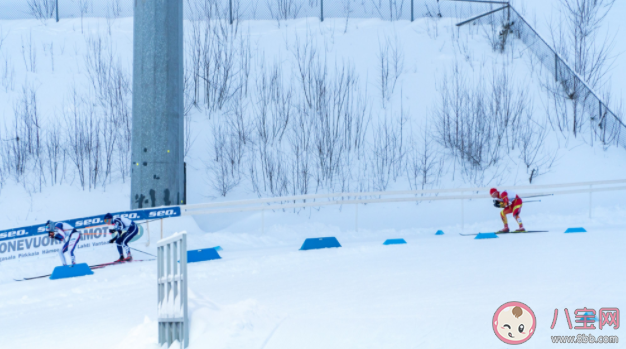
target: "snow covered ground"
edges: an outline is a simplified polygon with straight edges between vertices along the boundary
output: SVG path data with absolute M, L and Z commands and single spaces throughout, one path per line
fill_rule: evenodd
M 622 252 L 626 238 L 623 233 L 625 209 L 596 210 L 596 220 L 584 224 L 589 234 L 563 234 L 564 228 L 584 222 L 579 215 L 525 215 L 527 223 L 551 229 L 551 233 L 502 236 L 494 240 L 478 240 L 457 235 L 455 226 L 441 226 L 447 235 L 435 236 L 433 229 L 426 228 L 343 231 L 332 225 L 303 223 L 271 226 L 265 234 L 225 232 L 205 234 L 196 229 L 190 236 L 193 247 L 223 246 L 222 260 L 189 264 L 189 307 L 191 323 L 190 348 L 444 348 L 457 347 L 470 348 L 503 347 L 491 329 L 491 319 L 498 306 L 510 301 L 521 301 L 532 308 L 537 318 L 537 332 L 524 347 L 543 348 L 551 345 L 551 335 L 575 335 L 579 333 L 623 336 L 623 329 L 569 331 L 563 312 L 585 307 L 598 311 L 602 307 L 626 307 L 621 276 L 626 272 L 626 258 Z M 7 280 L 1 284 L 0 315 L 4 348 L 83 348 L 156 348 L 156 265 L 153 261 L 98 269 L 93 276 L 58 281 L 38 280 L 15 283 Z M 304 237 L 336 236 L 344 247 L 336 249 L 297 251 Z M 385 238 L 406 238 L 408 245 L 382 246 Z M 78 251 L 80 260 L 94 260 L 94 253 Z M 560 316 L 554 329 L 550 330 L 554 309 L 559 309 Z M 188 225 L 180 220 L 168 223 L 168 229 Z M 2 274 L 12 273 L 14 265 L 3 265 Z M 134 246 L 154 253 L 140 244 Z M 47 259 L 48 267 L 57 259 Z
M 491 241 L 459 236 L 459 232 L 493 231 L 501 226 L 498 211 L 486 200 L 465 201 L 463 218 L 460 201 L 359 206 L 358 218 L 353 207 L 330 207 L 292 212 L 269 212 L 167 219 L 164 234 L 187 230 L 190 249 L 222 246 L 221 260 L 189 265 L 191 348 L 480 348 L 503 347 L 491 328 L 491 319 L 498 306 L 513 300 L 530 305 L 537 317 L 537 332 L 524 347 L 541 349 L 551 345 L 550 336 L 584 334 L 625 336 L 624 328 L 582 331 L 567 329 L 563 309 L 615 307 L 626 309 L 623 277 L 626 267 L 624 227 L 626 223 L 623 192 L 593 194 L 593 218 L 588 219 L 588 194 L 546 198 L 523 206 L 522 217 L 528 229 L 547 229 L 549 233 L 502 236 Z M 53 254 L 32 259 L 0 262 L 0 339 L 3 348 L 157 348 L 156 263 L 146 262 L 104 268 L 87 277 L 56 281 L 43 279 L 17 283 L 12 279 L 49 273 L 59 259 Z M 458 60 L 469 66 L 494 65 L 502 59 L 492 52 L 479 31 L 462 34 L 468 57 L 455 57 L 453 21 L 384 22 L 379 20 L 351 20 L 344 34 L 345 20 L 298 19 L 278 26 L 272 20 L 247 23 L 256 59 L 265 54 L 268 61 L 277 60 L 288 67 L 295 35 L 313 34 L 331 60 L 352 59 L 358 72 L 377 104 L 376 65 L 380 38 L 397 36 L 404 44 L 406 67 L 399 86 L 403 86 L 403 94 L 393 93 L 392 104 L 396 110 L 401 100 L 412 113 L 416 125 L 421 125 L 437 97 L 435 91 L 440 78 Z M 0 21 L 0 27 L 6 38 L 0 52 L 0 61 L 12 66 L 14 89 L 0 88 L 0 117 L 5 120 L 12 118 L 15 102 L 21 94 L 21 85 L 27 82 L 36 87 L 44 120 L 56 120 L 73 84 L 85 88 L 84 53 L 87 38 L 112 34 L 115 54 L 125 68 L 130 69 L 132 46 L 132 19 L 92 19 L 67 19 L 53 25 L 33 20 Z M 130 186 L 119 179 L 85 192 L 70 175 L 64 184 L 37 189 L 36 183 L 14 183 L 9 179 L 0 192 L 0 229 L 128 209 Z M 532 183 L 546 184 L 623 178 L 624 149 L 592 147 L 580 141 L 559 139 L 548 144 L 562 143 L 554 169 Z M 194 129 L 199 135 L 188 157 L 189 203 L 255 197 L 244 184 L 225 198 L 217 198 L 207 179 L 206 161 L 210 158 L 210 124 L 201 112 L 193 112 Z M 114 260 L 118 253 L 109 244 L 77 251 L 78 261 L 92 264 Z M 343 248 L 314 251 L 297 251 L 306 237 L 337 236 Z M 533 93 L 540 94 L 525 57 L 516 57 L 512 74 Z M 527 171 L 512 162 L 505 166 L 506 179 L 495 181 L 504 185 L 527 184 Z M 150 247 L 145 236 L 132 247 L 154 254 L 160 225 L 150 224 Z M 438 183 L 441 188 L 471 186 L 449 173 Z M 37 71 L 28 71 L 27 44 L 31 39 L 37 52 Z M 390 238 L 406 238 L 408 245 L 382 246 L 382 242 Z M 587 234 L 563 234 L 566 227 L 587 227 Z M 614 93 L 621 94 L 622 79 L 612 79 Z M 616 61 L 616 75 L 626 69 L 623 58 Z M 391 189 L 409 189 L 406 181 L 397 181 Z M 556 327 L 551 331 L 554 309 L 560 309 Z M 134 251 L 135 259 L 151 257 Z M 433 235 L 439 228 L 446 233 L 442 236 Z M 624 8 L 619 2 L 616 15 Z

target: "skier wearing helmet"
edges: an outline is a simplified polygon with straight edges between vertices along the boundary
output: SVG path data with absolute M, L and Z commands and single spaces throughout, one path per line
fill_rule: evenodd
M 68 251 L 70 252 L 71 260 L 72 265 L 76 264 L 74 252 L 81 238 L 81 233 L 72 226 L 63 222 L 55 222 L 48 220 L 45 226 L 46 231 L 51 239 L 59 240 L 63 245 L 62 247 L 58 252 L 63 265 L 67 265 L 64 253 Z
M 525 232 L 522 221 L 520 217 L 520 213 L 522 206 L 522 199 L 516 194 L 510 190 L 506 190 L 499 192 L 495 187 L 490 190 L 490 196 L 494 199 L 494 206 L 498 208 L 504 208 L 501 212 L 501 218 L 504 224 L 504 228 L 497 233 L 506 233 L 510 231 L 508 225 L 507 215 L 512 213 L 520 228 L 514 232 Z
M 136 236 L 139 231 L 138 227 L 132 220 L 122 217 L 115 217 L 111 214 L 107 213 L 104 218 L 104 222 L 108 225 L 114 225 L 114 228 L 108 231 L 115 236 L 108 242 L 111 243 L 116 242 L 118 251 L 120 256 L 116 262 L 132 261 L 132 257 L 128 243 Z M 128 257 L 124 258 L 124 250 L 127 256 Z

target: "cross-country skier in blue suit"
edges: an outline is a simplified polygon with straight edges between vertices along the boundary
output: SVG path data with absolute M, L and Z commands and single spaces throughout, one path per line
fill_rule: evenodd
M 118 251 L 120 256 L 116 262 L 127 261 L 131 261 L 132 259 L 130 248 L 128 244 L 137 234 L 139 231 L 138 227 L 131 219 L 120 217 L 113 217 L 111 213 L 107 213 L 104 218 L 104 222 L 108 225 L 114 225 L 114 228 L 108 231 L 115 236 L 108 242 L 111 243 L 116 242 Z M 124 258 L 124 249 L 128 257 Z
M 74 251 L 77 245 L 81 238 L 81 233 L 72 226 L 66 223 L 62 222 L 53 222 L 49 220 L 46 224 L 46 230 L 48 233 L 50 238 L 58 240 L 64 243 L 63 247 L 59 250 L 59 255 L 64 266 L 67 265 L 64 255 L 65 252 L 70 251 L 72 265 L 76 264 L 75 259 Z

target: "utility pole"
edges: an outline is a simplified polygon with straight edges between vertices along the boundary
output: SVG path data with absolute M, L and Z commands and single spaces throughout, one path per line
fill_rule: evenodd
M 183 50 L 183 0 L 162 0 L 160 1 L 134 1 L 134 41 L 133 82 L 131 180 L 131 209 L 182 204 L 184 199 L 183 167 L 184 149 Z

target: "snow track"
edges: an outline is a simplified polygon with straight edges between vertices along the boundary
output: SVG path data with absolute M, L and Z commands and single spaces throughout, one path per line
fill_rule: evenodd
M 537 333 L 527 345 L 531 347 L 545 347 L 554 333 L 567 334 L 567 324 L 563 321 L 553 330 L 549 329 L 554 309 L 577 308 L 626 307 L 622 292 L 624 283 L 615 279 L 626 272 L 626 255 L 619 253 L 626 239 L 619 229 L 609 227 L 584 234 L 551 233 L 501 236 L 498 240 L 477 241 L 456 235 L 436 236 L 419 232 L 371 232 L 363 237 L 350 233 L 337 234 L 343 248 L 308 251 L 298 251 L 299 246 L 237 248 L 221 250 L 223 260 L 189 264 L 190 348 L 380 348 L 449 347 L 484 348 L 500 344 L 489 326 L 493 313 L 500 305 L 509 301 L 523 301 L 535 311 L 538 321 Z M 3 348 L 79 348 L 88 341 L 91 348 L 156 348 L 156 263 L 146 262 L 97 270 L 94 276 L 57 281 L 37 280 L 26 283 L 3 283 L 0 304 L 1 327 L 12 335 L 3 336 Z M 384 237 L 406 237 L 407 245 L 383 246 Z

